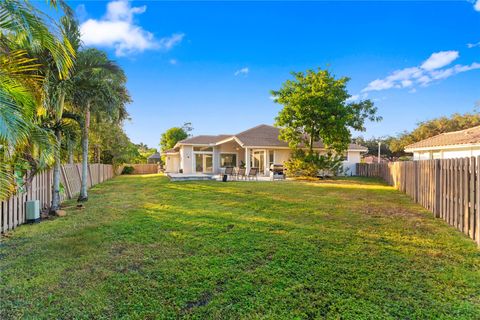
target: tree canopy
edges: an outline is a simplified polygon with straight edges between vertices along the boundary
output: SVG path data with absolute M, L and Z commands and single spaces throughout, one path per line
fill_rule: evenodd
M 365 131 L 365 120 L 378 121 L 382 118 L 376 115 L 377 110 L 372 101 L 368 100 L 349 102 L 351 96 L 348 92 L 346 86 L 350 79 L 346 77 L 337 79 L 327 70 L 318 69 L 317 71 L 311 70 L 305 72 L 292 72 L 294 80 L 287 80 L 279 90 L 270 91 L 275 102 L 284 106 L 276 118 L 275 125 L 281 128 L 280 138 L 289 143 L 290 147 L 295 149 L 302 145 L 306 145 L 312 154 L 314 142 L 321 140 L 326 147 L 339 153 L 347 149 L 351 139 L 351 134 L 350 130 Z
M 185 139 L 189 137 L 189 133 L 193 130 L 191 123 L 183 123 L 185 124 L 181 127 L 173 127 L 165 131 L 161 136 L 160 147 L 161 145 L 161 151 L 164 151 L 173 148 L 176 144 L 177 142 Z
M 389 146 L 392 152 L 403 152 L 405 147 L 408 145 L 425 139 L 442 133 L 461 130 L 480 125 L 480 114 L 474 112 L 472 113 L 467 113 L 463 114 L 455 113 L 448 117 L 444 116 L 425 121 L 418 123 L 417 128 L 410 132 L 403 132 L 394 139 L 392 139 Z

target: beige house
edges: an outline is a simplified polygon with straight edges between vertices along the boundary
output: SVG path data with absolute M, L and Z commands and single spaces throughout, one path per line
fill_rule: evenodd
M 221 173 L 223 168 L 231 166 L 236 167 L 245 166 L 247 172 L 253 167 L 259 168 L 260 175 L 269 175 L 269 169 L 271 164 L 282 164 L 290 158 L 291 151 L 286 142 L 279 140 L 279 128 L 267 125 L 260 125 L 234 135 L 201 135 L 179 141 L 174 148 L 164 152 L 166 162 L 165 171 L 169 173 L 177 173 L 192 174 L 197 173 L 216 174 Z M 344 167 L 348 169 L 347 174 L 355 174 L 355 164 L 360 162 L 361 152 L 366 152 L 367 148 L 354 144 L 350 144 L 345 156 Z M 323 144 L 319 142 L 314 145 L 316 151 L 320 152 L 325 151 Z
M 475 127 L 463 130 L 445 133 L 440 134 L 407 146 L 405 148 L 405 152 L 413 153 L 413 159 L 416 160 L 441 159 L 458 158 L 476 156 L 480 156 L 480 126 Z

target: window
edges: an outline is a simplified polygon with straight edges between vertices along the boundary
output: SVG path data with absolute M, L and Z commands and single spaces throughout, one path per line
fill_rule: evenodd
M 229 154 L 223 153 L 221 154 L 220 155 L 220 167 L 224 168 L 225 167 L 233 167 L 237 166 L 237 155 L 232 153 L 233 154 Z
M 212 152 L 213 150 L 213 148 L 212 147 L 204 146 L 199 147 L 201 146 L 197 147 L 193 147 L 193 151 L 198 152 Z
M 341 161 L 348 161 L 348 152 L 344 152 L 340 154 L 339 154 Z

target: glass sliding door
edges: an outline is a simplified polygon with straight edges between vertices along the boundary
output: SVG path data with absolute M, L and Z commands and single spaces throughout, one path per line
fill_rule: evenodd
M 253 150 L 251 154 L 251 167 L 254 168 L 258 168 L 260 174 L 264 174 L 265 170 L 265 150 Z
M 210 153 L 195 153 L 195 171 L 198 173 L 212 173 L 213 171 L 213 155 Z
M 204 172 L 207 173 L 212 173 L 213 171 L 213 158 L 212 154 L 205 154 L 203 155 L 204 167 Z
M 196 172 L 199 173 L 203 173 L 204 168 L 203 163 L 203 154 L 195 154 L 195 164 Z

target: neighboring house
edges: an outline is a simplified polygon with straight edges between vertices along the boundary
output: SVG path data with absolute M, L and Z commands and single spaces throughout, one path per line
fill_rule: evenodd
M 480 126 L 475 127 L 459 131 L 443 133 L 409 145 L 405 147 L 405 152 L 413 153 L 413 159 L 416 160 L 441 159 L 456 158 L 476 156 L 480 156 Z
M 182 172 L 186 174 L 197 173 L 208 173 L 217 174 L 221 172 L 222 168 L 230 166 L 236 167 L 245 166 L 248 172 L 250 168 L 255 167 L 259 168 L 260 174 L 268 175 L 271 164 L 282 164 L 290 158 L 291 151 L 287 143 L 279 139 L 279 128 L 267 125 L 260 125 L 234 135 L 202 135 L 189 138 L 178 142 L 174 148 L 163 152 L 166 162 L 164 171 L 173 173 Z M 365 147 L 350 143 L 343 166 L 348 169 L 347 174 L 355 174 L 355 164 L 360 162 L 361 153 L 369 151 Z M 315 150 L 321 153 L 325 148 L 320 141 L 314 144 Z
M 150 164 L 156 164 L 160 163 L 160 154 L 159 152 L 155 152 L 155 153 L 148 157 L 147 159 L 147 163 Z

